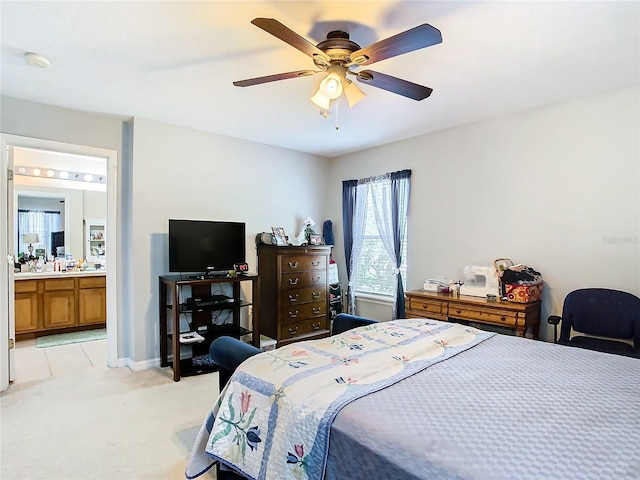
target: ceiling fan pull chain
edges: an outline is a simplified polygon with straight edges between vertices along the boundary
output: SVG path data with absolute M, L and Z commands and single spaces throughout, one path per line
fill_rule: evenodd
M 339 130 L 338 119 L 339 108 L 340 98 L 338 98 L 335 102 L 335 111 L 336 115 L 335 116 L 336 120 L 335 129 L 336 131 Z

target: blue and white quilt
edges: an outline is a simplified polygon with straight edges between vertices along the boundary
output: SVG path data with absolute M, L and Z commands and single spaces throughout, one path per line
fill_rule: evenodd
M 187 478 L 196 478 L 217 462 L 231 467 L 251 479 L 291 479 L 318 480 L 324 478 L 328 452 L 329 430 L 339 410 L 352 401 L 387 387 L 473 346 L 494 335 L 468 326 L 425 319 L 404 319 L 365 326 L 325 339 L 295 343 L 251 357 L 237 369 L 204 423 L 192 450 L 186 472 Z

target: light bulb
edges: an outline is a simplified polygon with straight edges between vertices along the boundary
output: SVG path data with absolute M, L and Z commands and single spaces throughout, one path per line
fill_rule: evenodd
M 324 78 L 320 84 L 320 92 L 326 97 L 332 100 L 339 98 L 343 91 L 342 84 L 340 76 L 336 73 L 332 72 Z
M 94 177 L 92 174 L 85 174 L 84 177 L 84 181 L 89 182 L 93 181 Z
M 32 171 L 33 175 L 38 176 L 41 174 L 41 170 L 38 168 L 34 168 Z
M 54 170 L 49 169 L 48 171 L 47 169 L 47 173 L 46 171 L 48 177 L 53 177 L 55 174 Z
M 61 171 L 59 175 L 60 175 L 60 178 L 65 179 L 67 179 L 69 176 L 69 172 L 65 171 Z

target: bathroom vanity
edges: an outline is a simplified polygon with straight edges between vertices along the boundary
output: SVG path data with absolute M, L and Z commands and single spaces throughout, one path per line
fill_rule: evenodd
M 73 271 L 71 272 L 15 273 L 15 330 L 17 340 L 32 338 L 50 334 L 97 328 L 106 326 L 106 271 Z

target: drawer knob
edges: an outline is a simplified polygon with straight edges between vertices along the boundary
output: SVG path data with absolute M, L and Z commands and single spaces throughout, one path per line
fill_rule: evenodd
M 505 316 L 501 316 L 500 318 L 502 321 L 506 321 L 506 317 Z
M 312 277 L 312 281 L 316 283 L 320 282 L 321 278 L 320 276 L 316 277 Z
M 289 330 L 290 335 L 293 335 L 292 336 L 296 334 L 298 330 L 298 326 L 293 327 L 295 328 L 288 327 L 288 332 Z
M 313 261 L 311 262 L 313 267 L 318 266 L 320 265 L 320 261 Z
M 322 307 L 312 307 L 312 310 L 314 314 L 320 314 L 322 309 L 320 308 Z
M 456 313 L 460 314 L 462 312 L 460 311 L 462 310 L 458 309 L 457 308 Z
M 292 295 L 293 294 L 288 294 L 290 302 L 296 302 L 298 298 L 298 294 Z
M 289 279 L 289 283 L 290 285 L 294 285 L 298 284 L 299 280 L 299 278 L 297 277 L 294 279 Z
M 312 296 L 315 300 L 316 299 L 320 298 L 321 292 L 312 292 Z
M 293 262 L 289 261 L 288 264 L 290 268 L 297 268 L 299 264 L 297 261 Z
M 319 330 L 321 325 L 319 321 L 317 324 L 312 323 L 312 327 L 314 331 L 315 331 Z
M 288 313 L 290 317 L 291 318 L 296 318 L 299 312 L 298 310 L 294 311 L 296 312 L 290 311 Z

